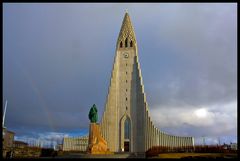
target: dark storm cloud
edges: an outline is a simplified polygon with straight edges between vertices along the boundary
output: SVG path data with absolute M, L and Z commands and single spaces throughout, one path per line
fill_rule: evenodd
M 226 119 L 226 125 L 236 121 L 234 112 L 224 108 L 226 104 L 231 104 L 236 101 L 236 79 L 237 64 L 236 60 L 237 54 L 236 35 L 237 31 L 236 18 L 236 4 L 128 4 L 4 4 L 3 11 L 3 47 L 4 72 L 3 97 L 9 101 L 6 118 L 6 126 L 13 129 L 19 134 L 25 129 L 32 129 L 42 131 L 63 132 L 70 129 L 87 129 L 89 121 L 87 117 L 90 106 L 95 103 L 99 110 L 99 119 L 103 111 L 109 84 L 114 56 L 116 42 L 126 8 L 128 9 L 136 34 L 143 79 L 148 103 L 155 122 L 161 121 L 165 108 L 171 108 L 173 112 L 165 113 L 169 117 L 177 115 L 178 109 L 184 109 L 182 113 L 204 107 L 215 114 L 223 109 L 229 115 Z M 184 126 L 187 134 L 194 136 L 203 125 L 189 125 L 187 120 L 178 122 L 175 127 Z M 226 135 L 235 135 L 236 126 L 232 126 Z M 158 127 L 171 127 L 172 122 L 170 121 Z M 208 130 L 220 123 L 214 120 Z M 222 128 L 218 133 L 210 132 L 212 136 L 224 132 Z M 181 127 L 176 131 L 168 131 L 181 134 Z M 229 109 L 236 109 L 235 103 Z M 219 103 L 219 108 L 213 108 Z M 183 120 L 182 116 L 177 120 Z
M 114 46 L 112 43 L 104 44 L 104 40 L 114 42 L 107 34 L 112 35 L 111 28 L 104 26 L 106 30 L 102 32 L 103 25 L 107 25 L 110 22 L 105 23 L 107 19 L 100 21 L 96 14 L 90 11 L 86 12 L 84 6 L 75 7 L 73 6 L 69 9 L 68 5 L 58 5 L 54 6 L 48 5 L 6 5 L 6 13 L 5 29 L 6 55 L 5 60 L 6 68 L 4 78 L 9 79 L 4 81 L 6 84 L 5 88 L 6 97 L 9 101 L 8 118 L 15 118 L 7 122 L 12 126 L 17 126 L 22 123 L 26 125 L 42 125 L 66 127 L 77 127 L 82 126 L 87 127 L 88 120 L 87 114 L 90 107 L 94 102 L 98 105 L 101 113 L 107 89 L 108 76 L 111 70 L 111 55 L 108 50 L 114 54 Z M 109 59 L 109 64 L 104 62 Z M 19 113 L 14 113 L 17 111 L 23 111 Z M 17 25 L 17 28 L 11 28 Z
M 147 56 L 152 62 L 152 68 L 143 68 L 143 76 L 148 73 L 147 77 L 142 77 L 147 81 L 151 79 L 151 83 L 145 83 L 149 91 L 150 105 L 171 105 L 190 104 L 194 105 L 214 103 L 219 101 L 224 102 L 232 101 L 236 99 L 237 62 L 236 61 L 237 53 L 236 34 L 237 30 L 236 25 L 236 6 L 232 5 L 206 4 L 197 5 L 191 4 L 186 5 L 182 4 L 170 8 L 168 15 L 164 14 L 158 14 L 151 19 L 159 20 L 159 23 L 149 26 L 149 31 L 156 31 L 151 36 L 152 45 L 145 45 L 141 48 L 148 48 L 140 56 L 144 67 Z M 151 48 L 154 52 L 148 52 Z

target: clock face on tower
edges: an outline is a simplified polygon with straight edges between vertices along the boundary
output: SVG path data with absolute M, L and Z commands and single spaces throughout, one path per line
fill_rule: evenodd
M 124 57 L 127 58 L 128 58 L 128 53 L 124 53 Z

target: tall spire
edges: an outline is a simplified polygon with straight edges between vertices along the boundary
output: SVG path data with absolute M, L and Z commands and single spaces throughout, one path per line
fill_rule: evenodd
M 132 25 L 129 14 L 128 15 L 127 9 L 122 23 L 122 24 L 118 39 L 117 43 L 119 44 L 120 42 L 125 40 L 127 37 L 130 41 L 131 40 L 135 43 L 136 43 L 136 39 L 133 26 Z

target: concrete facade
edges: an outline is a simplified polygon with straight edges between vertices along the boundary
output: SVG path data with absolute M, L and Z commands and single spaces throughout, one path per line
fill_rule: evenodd
M 66 138 L 66 136 L 63 140 L 63 144 L 62 147 L 63 151 L 86 151 L 88 146 L 88 136 L 82 136 L 84 137 L 80 137 Z
M 138 58 L 138 51 L 136 38 L 132 24 L 128 14 L 126 12 L 118 38 L 116 46 L 116 50 L 110 83 L 106 100 L 105 108 L 101 122 L 100 121 L 101 130 L 103 137 L 107 142 L 109 150 L 113 152 L 129 151 L 130 152 L 144 152 L 154 146 L 168 146 L 166 147 L 182 146 L 183 142 L 187 143 L 193 146 L 193 142 L 187 142 L 187 137 L 179 137 L 166 134 L 155 127 L 151 119 L 148 105 L 146 101 L 146 97 L 141 73 L 140 64 Z M 130 127 L 130 131 L 129 129 L 125 127 Z

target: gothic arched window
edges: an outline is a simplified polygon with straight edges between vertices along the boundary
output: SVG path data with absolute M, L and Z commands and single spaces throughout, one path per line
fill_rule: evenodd
M 124 128 L 124 139 L 130 139 L 130 119 L 127 117 L 126 121 L 125 119 Z
M 130 47 L 133 47 L 133 42 L 131 41 L 130 43 Z
M 123 44 L 122 45 L 122 40 L 120 43 L 120 48 L 122 48 Z
M 128 47 L 128 39 L 126 37 L 125 42 L 125 47 Z

